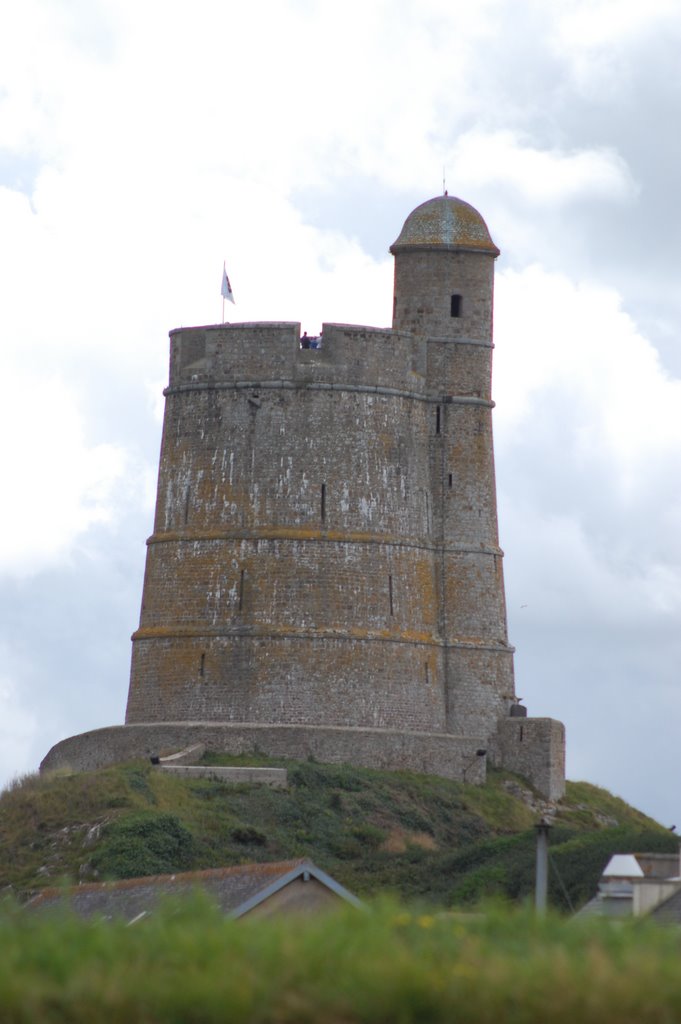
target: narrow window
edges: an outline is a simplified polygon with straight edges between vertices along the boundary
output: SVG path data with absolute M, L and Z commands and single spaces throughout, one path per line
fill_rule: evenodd
M 188 522 L 188 520 L 190 501 L 190 489 L 191 488 L 187 487 L 185 499 L 184 518 L 184 522 L 185 526 Z
M 240 574 L 239 597 L 239 611 L 242 611 L 243 607 L 244 589 L 244 570 L 242 569 Z
M 520 726 L 519 733 L 519 741 L 522 742 L 523 740 L 523 731 L 524 727 L 522 726 Z
M 452 294 L 451 297 L 451 302 L 450 313 L 451 317 L 455 318 L 459 318 L 461 315 L 461 310 L 462 298 L 460 294 Z
M 436 405 L 436 434 L 440 434 L 441 428 L 441 409 L 440 405 Z
M 424 664 L 425 668 L 425 679 L 426 687 L 430 686 L 429 685 L 429 666 L 427 660 Z
M 450 489 L 452 488 L 453 484 L 453 474 L 449 472 L 448 477 L 448 485 Z
M 205 670 L 205 653 L 201 653 L 199 675 L 204 678 Z
M 321 505 L 320 509 L 322 522 L 326 521 L 325 520 L 326 510 L 326 484 L 322 482 L 321 489 Z
M 394 615 L 393 594 L 393 579 L 391 574 L 388 578 L 389 599 L 389 603 L 390 615 L 392 616 Z

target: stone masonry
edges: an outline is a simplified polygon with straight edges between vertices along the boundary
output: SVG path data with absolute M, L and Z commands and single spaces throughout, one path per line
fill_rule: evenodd
M 465 202 L 442 195 L 411 213 L 391 251 L 396 259 L 393 329 L 325 323 L 319 349 L 301 349 L 298 323 L 244 323 L 173 330 L 154 529 L 149 540 L 140 625 L 134 636 L 126 726 L 98 732 L 109 761 L 128 754 L 135 737 L 152 735 L 158 751 L 171 735 L 237 752 L 245 748 L 330 760 L 421 770 L 482 782 L 486 758 L 521 772 L 552 800 L 563 794 L 564 736 L 560 722 L 508 718 L 514 705 L 513 648 L 508 644 L 501 549 L 498 540 L 492 433 L 491 367 L 494 259 L 499 254 L 480 215 Z M 53 747 L 43 767 L 98 761 L 82 736 Z

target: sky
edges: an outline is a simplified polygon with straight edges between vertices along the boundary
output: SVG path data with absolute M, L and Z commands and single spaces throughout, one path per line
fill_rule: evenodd
M 262 0 L 257 4 L 220 0 L 23 0 L 0 10 L 0 322 L 2 337 L 0 560 L 0 784 L 35 768 L 54 742 L 89 729 L 123 722 L 129 675 L 130 635 L 138 624 L 146 539 L 151 534 L 170 328 L 221 321 L 221 268 L 225 260 L 236 300 L 231 320 L 294 320 L 313 335 L 324 321 L 390 326 L 393 264 L 388 250 L 412 208 L 446 189 L 480 209 L 502 254 L 496 264 L 494 415 L 500 534 L 517 689 L 532 715 L 556 717 L 567 724 L 568 777 L 603 785 L 668 826 L 681 823 L 677 767 L 681 717 L 681 220 L 678 201 L 681 164 L 681 4 L 670 0 L 344 0 Z

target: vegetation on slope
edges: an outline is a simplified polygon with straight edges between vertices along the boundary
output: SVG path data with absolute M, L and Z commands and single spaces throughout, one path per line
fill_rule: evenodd
M 361 897 L 385 891 L 435 907 L 466 906 L 492 895 L 520 901 L 533 892 L 535 824 L 542 804 L 521 779 L 493 772 L 486 786 L 476 787 L 428 776 L 261 758 L 229 758 L 229 763 L 279 764 L 289 768 L 289 789 L 281 790 L 176 777 L 141 762 L 88 773 L 26 778 L 0 794 L 0 884 L 21 895 L 64 878 L 74 881 L 129 877 L 257 861 L 273 861 L 306 856 Z M 603 790 L 581 783 L 568 785 L 567 798 L 556 808 L 551 839 L 551 903 L 560 910 L 578 906 L 593 894 L 603 866 L 613 852 L 676 850 L 677 840 L 661 826 Z M 205 761 L 216 764 L 221 758 L 208 756 Z
M 69 915 L 50 918 L 9 909 L 0 913 L 0 1001 L 2 1020 L 22 1024 L 112 1024 L 183 1024 L 187 1022 L 256 1024 L 360 1024 L 466 1022 L 470 1024 L 575 1024 L 657 1024 L 681 1020 L 681 980 L 678 933 L 643 921 L 535 919 L 529 912 L 505 912 L 492 908 L 475 915 L 408 913 L 393 905 L 373 906 L 370 913 L 355 910 L 298 920 L 293 928 L 289 918 L 228 920 L 197 900 L 192 904 L 172 904 L 127 928 L 123 922 L 83 921 Z

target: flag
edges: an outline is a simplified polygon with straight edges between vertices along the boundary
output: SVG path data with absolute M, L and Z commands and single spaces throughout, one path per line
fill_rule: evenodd
M 221 290 L 221 294 L 223 298 L 235 303 L 235 301 L 229 279 L 226 273 L 226 268 L 223 264 L 223 272 Z

